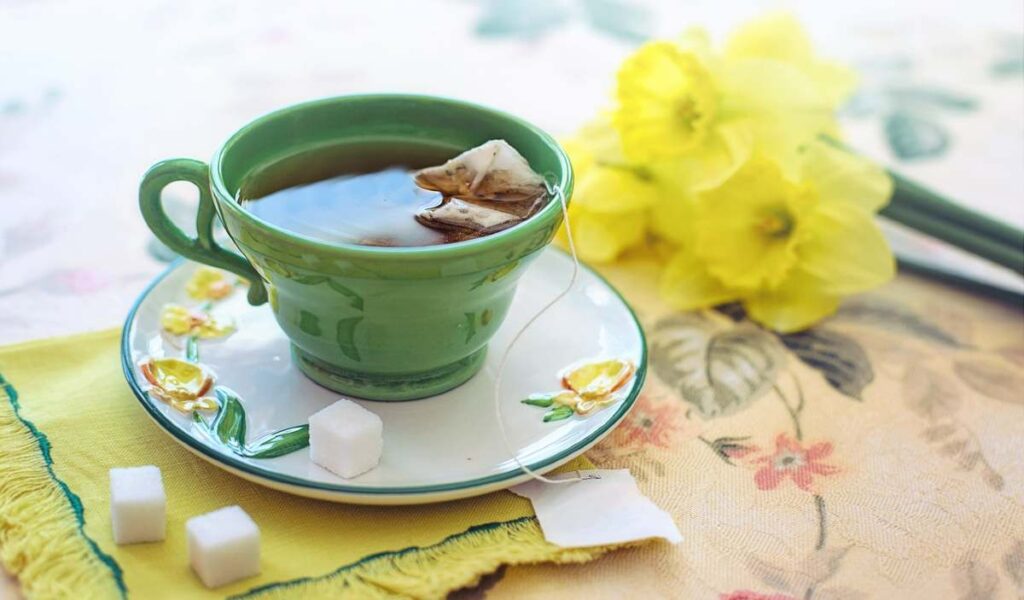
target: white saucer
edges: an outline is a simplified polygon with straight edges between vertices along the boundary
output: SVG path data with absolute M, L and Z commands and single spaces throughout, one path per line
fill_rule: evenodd
M 420 504 L 474 496 L 516 485 L 528 479 L 502 443 L 493 407 L 492 388 L 498 361 L 516 329 L 567 285 L 572 259 L 556 249 L 547 249 L 522 278 L 507 319 L 492 340 L 484 367 L 476 376 L 458 388 L 432 398 L 405 402 L 358 402 L 381 417 L 384 424 L 384 454 L 377 468 L 352 479 L 343 479 L 311 462 L 307 447 L 275 458 L 247 458 L 220 441 L 194 418 L 147 393 L 149 384 L 138 366 L 149 357 L 185 358 L 184 340 L 161 331 L 160 312 L 170 302 L 197 309 L 201 303 L 185 294 L 186 283 L 200 266 L 190 262 L 176 262 L 144 291 L 127 317 L 122 343 L 122 360 L 127 380 L 146 412 L 177 441 L 202 458 L 249 481 L 298 495 L 339 502 L 366 504 Z M 645 339 L 636 317 L 615 290 L 594 272 L 583 267 L 574 290 L 525 333 L 513 350 L 502 381 L 501 402 L 508 437 L 522 461 L 538 472 L 546 472 L 578 456 L 610 432 L 631 407 L 643 383 L 646 366 Z M 247 439 L 251 441 L 276 431 L 305 424 L 309 416 L 341 397 L 309 380 L 292 365 L 288 341 L 278 327 L 268 306 L 252 307 L 245 303 L 244 293 L 237 292 L 217 303 L 210 313 L 233 320 L 237 330 L 227 338 L 199 340 L 199 364 L 216 374 L 216 385 L 234 390 L 244 407 Z M 560 371 L 571 365 L 594 359 L 622 359 L 636 366 L 635 374 L 614 394 L 612 402 L 602 410 L 544 423 L 545 409 L 520 403 L 531 394 L 560 391 Z M 201 412 L 207 422 L 213 421 L 213 412 Z

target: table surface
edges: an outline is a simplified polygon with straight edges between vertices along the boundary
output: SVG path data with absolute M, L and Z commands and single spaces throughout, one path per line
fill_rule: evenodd
M 511 111 L 556 134 L 568 134 L 605 104 L 617 63 L 644 37 L 673 35 L 697 23 L 719 35 L 758 12 L 759 2 L 641 2 L 637 0 L 435 0 L 410 3 L 380 0 L 371 3 L 295 2 L 285 14 L 268 0 L 241 3 L 213 0 L 77 3 L 60 0 L 0 0 L 0 273 L 0 344 L 118 325 L 145 283 L 161 270 L 169 256 L 147 231 L 137 211 L 136 190 L 141 173 L 156 160 L 178 156 L 209 157 L 220 141 L 249 119 L 274 108 L 314 97 L 373 91 L 415 92 L 459 97 Z M 955 1 L 823 3 L 809 0 L 789 3 L 811 31 L 821 53 L 856 65 L 863 74 L 861 91 L 842 116 L 849 141 L 861 151 L 978 210 L 1024 226 L 1024 8 L 1018 0 L 994 0 L 967 6 Z M 186 220 L 195 201 L 194 189 L 172 186 L 165 193 L 170 212 Z M 0 584 L 0 597 L 16 588 L 9 580 Z M 934 245 L 917 245 L 927 253 L 946 252 Z

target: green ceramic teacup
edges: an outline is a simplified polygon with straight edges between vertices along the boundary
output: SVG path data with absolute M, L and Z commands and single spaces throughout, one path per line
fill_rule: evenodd
M 296 365 L 315 382 L 343 393 L 376 400 L 405 400 L 433 395 L 460 385 L 474 375 L 482 365 L 488 342 L 503 320 L 514 295 L 516 283 L 529 262 L 549 243 L 561 222 L 560 202 L 552 201 L 535 216 L 510 229 L 478 239 L 445 245 L 418 247 L 377 247 L 323 242 L 273 226 L 241 208 L 235 199 L 239 186 L 250 174 L 288 157 L 329 145 L 383 141 L 427 141 L 465 150 L 490 139 L 505 139 L 569 198 L 573 184 L 569 160 L 557 143 L 541 130 L 512 116 L 468 103 L 434 97 L 403 95 L 365 95 L 330 98 L 292 106 L 261 117 L 239 130 L 216 152 L 210 165 L 189 158 L 158 162 L 147 172 L 140 186 L 140 207 L 147 224 L 160 240 L 187 258 L 231 271 L 251 281 L 248 299 L 254 306 L 269 301 L 279 325 L 291 341 Z M 169 220 L 160 202 L 161 189 L 173 181 L 189 181 L 200 188 L 196 238 L 190 238 Z M 216 213 L 244 257 L 217 245 L 211 232 Z

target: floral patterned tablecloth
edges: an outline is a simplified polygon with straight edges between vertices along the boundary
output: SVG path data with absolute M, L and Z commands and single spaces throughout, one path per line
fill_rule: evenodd
M 1024 598 L 1024 357 L 1024 326 L 1018 309 L 906 275 L 880 292 L 847 303 L 835 317 L 803 333 L 776 336 L 752 324 L 733 306 L 705 313 L 679 314 L 663 305 L 651 283 L 654 263 L 635 257 L 604 271 L 627 294 L 648 330 L 651 375 L 636 407 L 617 430 L 587 454 L 602 468 L 630 468 L 645 492 L 674 515 L 685 539 L 678 547 L 654 546 L 613 554 L 585 566 L 512 569 L 494 589 L 493 598 L 541 598 L 556 585 L 581 597 L 666 597 L 753 600 L 904 598 Z
M 589 454 L 601 466 L 631 468 L 645 492 L 674 514 L 687 539 L 678 547 L 657 546 L 617 553 L 588 566 L 511 569 L 483 585 L 493 597 L 538 597 L 552 594 L 711 598 L 1024 597 L 1024 404 L 1024 328 L 1019 310 L 906 274 L 875 296 L 853 300 L 835 319 L 807 333 L 780 337 L 755 327 L 734 310 L 675 315 L 662 306 L 651 289 L 656 266 L 642 255 L 602 269 L 624 291 L 645 322 L 651 343 L 651 380 L 630 420 Z M 59 0 L 0 0 L 0 344 L 118 324 L 141 289 L 170 256 L 144 228 L 136 207 L 136 183 L 148 164 L 172 156 L 207 157 L 232 130 L 266 110 L 313 97 L 369 91 L 408 91 L 461 97 L 514 112 L 557 134 L 567 134 L 603 105 L 618 61 L 647 36 L 669 36 L 697 23 L 719 34 L 765 8 L 758 2 L 653 3 L 636 0 L 381 0 L 371 3 L 296 2 L 285 11 L 272 2 L 174 1 L 75 3 Z M 826 55 L 849 61 L 863 72 L 863 87 L 843 113 L 849 142 L 864 152 L 979 210 L 1024 226 L 1024 7 L 1012 0 L 965 5 L 954 1 L 898 3 L 866 0 L 851 4 L 791 2 Z M 195 192 L 184 185 L 167 189 L 168 208 L 187 223 Z M 949 262 L 951 255 L 941 246 L 899 238 L 900 249 Z M 981 267 L 966 262 L 961 269 L 982 274 Z M 1020 282 L 990 273 L 1011 288 Z

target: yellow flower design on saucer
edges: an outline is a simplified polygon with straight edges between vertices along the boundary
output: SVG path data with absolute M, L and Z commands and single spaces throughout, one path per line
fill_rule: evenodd
M 160 316 L 161 327 L 167 332 L 174 335 L 185 335 L 194 336 L 202 339 L 221 338 L 233 333 L 235 329 L 233 323 L 215 318 L 207 312 L 196 310 L 191 310 L 183 306 L 171 303 L 164 306 Z
M 632 376 L 634 368 L 632 362 L 616 359 L 597 362 L 587 363 L 568 370 L 562 376 L 563 385 L 585 399 L 605 398 L 623 385 Z
M 147 390 L 150 395 L 167 403 L 181 412 L 190 413 L 197 410 L 215 410 L 218 406 L 216 399 L 205 395 L 213 386 L 214 376 L 200 365 L 176 358 L 148 358 L 139 365 L 140 370 L 151 387 Z
M 234 288 L 234 282 L 229 280 L 224 272 L 210 267 L 199 267 L 186 284 L 186 291 L 191 298 L 198 300 L 221 300 L 231 294 Z
M 534 394 L 523 400 L 523 404 L 552 409 L 542 417 L 545 422 L 557 421 L 569 418 L 574 414 L 584 416 L 611 405 L 618 399 L 613 394 L 628 382 L 635 372 L 635 367 L 632 362 L 619 359 L 613 359 L 586 363 L 565 370 L 561 376 L 562 385 L 565 389 L 559 392 Z

